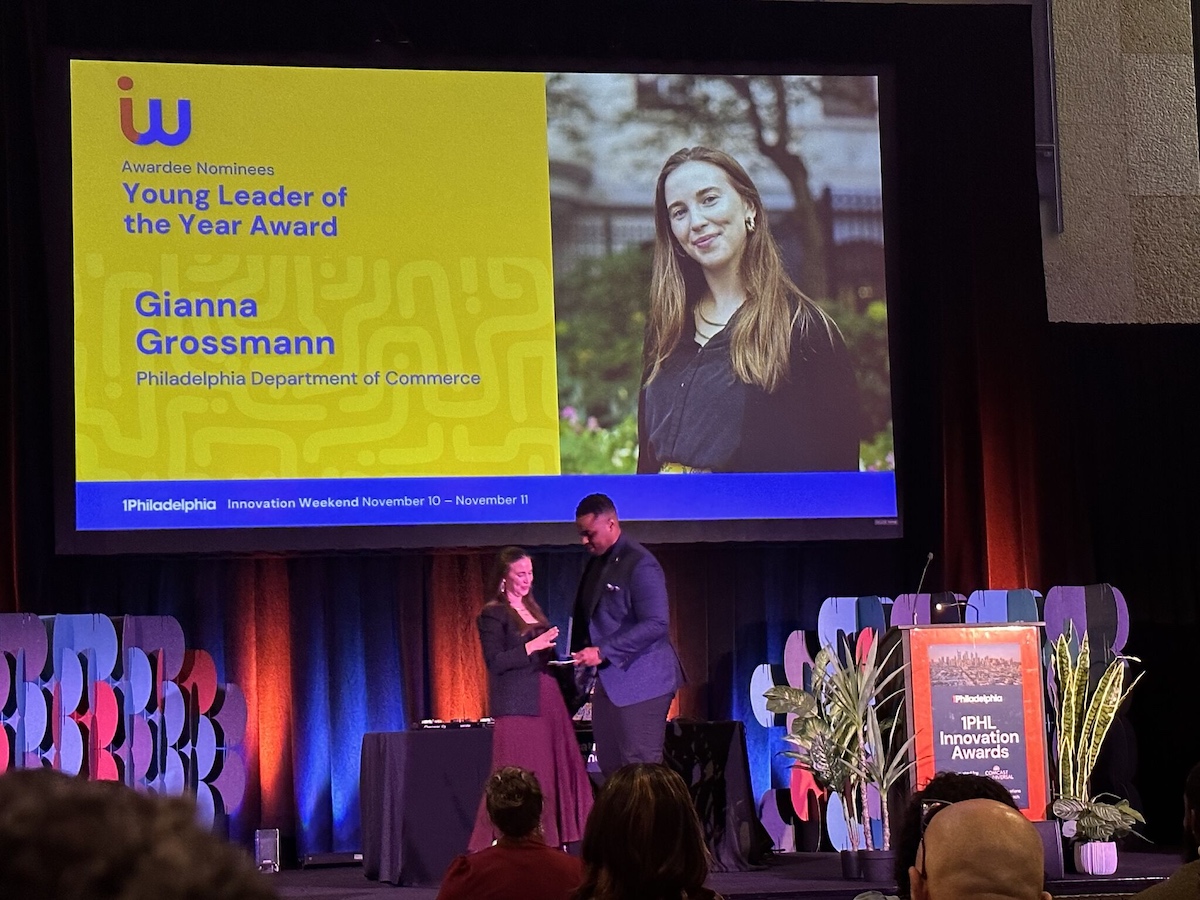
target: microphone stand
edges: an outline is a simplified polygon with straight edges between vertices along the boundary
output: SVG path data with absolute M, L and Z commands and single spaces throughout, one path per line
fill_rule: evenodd
M 917 623 L 917 605 L 922 586 L 929 567 L 934 557 L 934 553 L 929 551 L 920 577 L 918 583 L 916 592 L 914 595 L 912 615 L 912 621 L 911 623 L 914 627 Z

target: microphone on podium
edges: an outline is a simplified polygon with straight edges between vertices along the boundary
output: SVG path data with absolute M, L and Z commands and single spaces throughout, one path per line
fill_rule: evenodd
M 979 623 L 979 610 L 975 605 L 965 601 L 953 600 L 955 601 L 940 601 L 936 603 L 934 608 L 938 613 L 950 607 L 957 607 L 960 612 L 960 624 L 966 624 L 965 615 L 966 608 L 974 609 L 976 613 L 976 623 Z
M 917 605 L 922 586 L 929 567 L 934 557 L 933 551 L 929 551 L 921 574 L 918 582 L 917 589 L 914 595 L 912 614 L 912 625 L 917 625 Z
M 919 594 L 929 567 L 934 557 L 933 551 L 929 551 L 927 555 L 926 561 L 923 568 L 918 584 L 916 593 Z

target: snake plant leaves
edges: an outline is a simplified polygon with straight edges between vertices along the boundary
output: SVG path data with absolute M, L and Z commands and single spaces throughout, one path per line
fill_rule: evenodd
M 1102 745 L 1119 708 L 1124 699 L 1141 678 L 1140 673 L 1127 690 L 1121 690 L 1128 665 L 1129 657 L 1118 657 L 1111 661 L 1101 678 L 1092 697 L 1081 729 L 1079 751 L 1076 766 L 1076 795 L 1084 795 Z
M 1054 642 L 1052 659 L 1057 690 L 1056 710 L 1058 714 L 1058 724 L 1057 745 L 1059 765 L 1058 772 L 1058 793 L 1064 795 L 1072 792 L 1074 783 L 1074 745 L 1076 737 L 1074 679 L 1068 634 L 1062 634 Z

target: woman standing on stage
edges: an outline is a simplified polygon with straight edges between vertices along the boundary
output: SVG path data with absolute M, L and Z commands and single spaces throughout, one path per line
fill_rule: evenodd
M 494 717 L 492 771 L 507 766 L 518 766 L 535 772 L 545 799 L 541 820 L 542 837 L 549 846 L 559 846 L 580 841 L 592 803 L 592 787 L 584 767 L 574 729 L 557 682 L 546 671 L 559 630 L 548 621 L 532 595 L 533 571 L 530 556 L 520 547 L 507 547 L 498 553 L 493 572 L 487 583 L 488 599 L 476 621 L 488 674 L 490 714 Z M 490 845 L 495 836 L 482 799 L 468 849 L 474 852 Z
M 656 236 L 650 306 L 645 345 L 645 369 L 639 405 L 639 472 L 746 472 L 858 470 L 861 404 L 852 364 L 839 329 L 788 277 L 758 190 L 742 166 L 728 154 L 704 146 L 681 149 L 667 159 L 658 178 L 654 203 Z

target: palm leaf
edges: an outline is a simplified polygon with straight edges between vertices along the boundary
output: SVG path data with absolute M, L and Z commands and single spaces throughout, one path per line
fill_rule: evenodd
M 811 693 L 802 689 L 788 685 L 776 685 L 763 692 L 767 702 L 766 707 L 769 712 L 780 714 L 792 714 L 803 717 L 815 715 L 817 711 L 817 700 Z
M 808 747 L 822 735 L 827 734 L 829 730 L 828 724 L 819 715 L 809 717 L 798 717 L 793 720 L 789 733 L 785 735 L 785 740 L 803 747 Z

